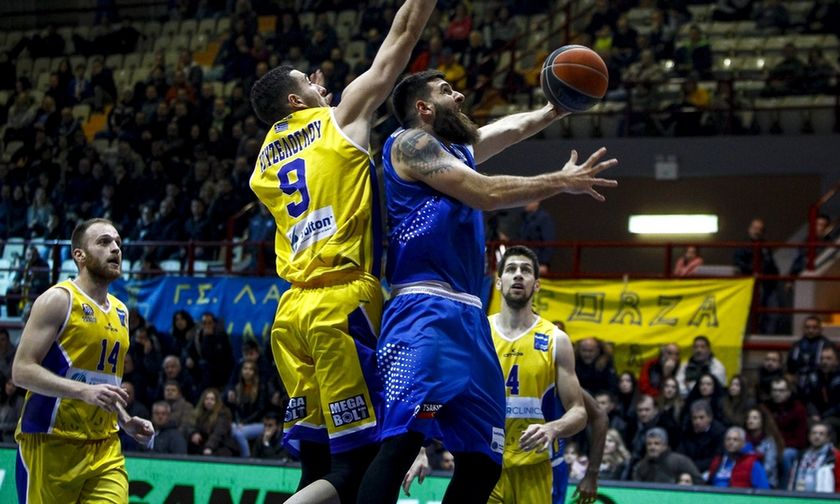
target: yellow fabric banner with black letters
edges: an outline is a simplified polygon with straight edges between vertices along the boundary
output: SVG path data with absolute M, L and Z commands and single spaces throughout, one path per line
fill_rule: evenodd
M 573 342 L 593 336 L 613 345 L 614 359 L 617 372 L 630 371 L 638 377 L 642 363 L 657 356 L 661 346 L 668 343 L 677 343 L 681 349 L 681 359 L 684 363 L 690 356 L 692 340 L 701 334 L 709 338 L 714 355 L 725 365 L 728 378 L 740 372 L 743 340 L 751 303 L 754 282 L 753 278 L 731 279 L 618 280 L 561 280 L 541 279 L 541 289 L 534 295 L 533 308 L 541 316 L 551 321 L 562 323 Z M 500 292 L 494 288 L 488 313 L 497 313 L 500 309 Z

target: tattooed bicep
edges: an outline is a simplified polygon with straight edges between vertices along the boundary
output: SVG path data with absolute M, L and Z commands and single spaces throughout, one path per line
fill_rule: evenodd
M 431 135 L 421 130 L 413 129 L 405 132 L 395 140 L 394 159 L 418 178 L 425 178 L 446 172 L 453 168 L 456 159 L 444 150 L 436 139 Z

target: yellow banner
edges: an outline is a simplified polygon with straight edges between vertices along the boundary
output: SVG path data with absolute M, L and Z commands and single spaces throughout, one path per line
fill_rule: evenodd
M 742 346 L 753 289 L 753 278 L 742 279 L 652 280 L 541 280 L 541 290 L 535 295 L 533 307 L 542 317 L 552 321 L 562 321 L 573 342 L 593 336 L 614 345 L 614 359 L 617 372 L 631 371 L 638 377 L 642 364 L 657 355 L 662 344 L 674 342 L 680 345 L 683 363 L 689 358 L 694 337 L 704 335 L 710 339 L 713 353 L 726 367 L 728 378 L 740 372 Z M 489 314 L 500 310 L 500 292 L 494 289 L 491 299 Z

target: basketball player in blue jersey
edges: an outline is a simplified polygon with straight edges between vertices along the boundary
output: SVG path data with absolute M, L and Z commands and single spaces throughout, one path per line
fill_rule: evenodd
M 479 296 L 484 270 L 483 210 L 514 207 L 564 192 L 589 194 L 599 201 L 604 199 L 595 186 L 616 186 L 616 181 L 597 178 L 597 174 L 615 164 L 616 160 L 600 161 L 606 150 L 599 150 L 580 165 L 574 151 L 563 169 L 535 177 L 485 176 L 476 171 L 476 165 L 549 125 L 564 114 L 548 105 L 537 111 L 509 116 L 479 130 L 460 110 L 464 98 L 436 71 L 427 71 L 405 77 L 395 89 L 392 97 L 395 116 L 403 126 L 386 141 L 383 152 L 388 221 L 390 227 L 387 274 L 394 291 L 384 313 L 377 357 L 379 371 L 384 381 L 385 405 L 382 448 L 365 476 L 358 496 L 371 504 L 396 502 L 401 482 L 425 439 L 438 437 L 456 457 L 455 471 L 443 501 L 447 503 L 486 503 L 500 473 L 505 439 L 505 383 Z M 579 389 L 570 392 L 564 436 L 583 429 L 587 417 Z
M 258 118 L 270 126 L 250 180 L 250 187 L 271 213 L 277 225 L 275 240 L 278 275 L 292 284 L 280 300 L 270 337 L 276 365 L 290 398 L 284 421 L 284 445 L 300 453 L 302 473 L 298 492 L 286 503 L 355 502 L 360 479 L 377 451 L 381 421 L 381 388 L 376 373 L 375 355 L 383 302 L 380 282 L 381 252 L 381 227 L 376 180 L 368 141 L 374 112 L 387 98 L 421 34 L 436 3 L 432 0 L 406 0 L 397 12 L 392 25 L 369 68 L 344 89 L 340 103 L 331 109 L 325 89 L 301 72 L 285 66 L 272 69 L 252 86 L 251 101 Z
M 569 469 L 563 458 L 565 427 L 564 413 L 570 391 L 580 388 L 591 428 L 590 436 L 589 465 L 586 475 L 577 485 L 578 502 L 585 504 L 593 502 L 597 494 L 597 478 L 608 428 L 608 419 L 592 396 L 580 387 L 574 373 L 574 352 L 567 335 L 533 312 L 532 300 L 539 287 L 539 263 L 536 254 L 528 247 L 514 246 L 506 250 L 499 265 L 496 287 L 501 293 L 501 312 L 489 317 L 495 348 L 504 373 L 507 397 L 504 453 L 502 474 L 489 499 L 489 504 L 563 504 L 565 500 Z M 428 459 L 422 449 L 402 484 L 406 494 L 413 479 L 428 474 Z
M 128 479 L 117 433 L 118 425 L 143 445 L 149 442 L 154 432 L 151 421 L 128 416 L 124 409 L 128 394 L 120 388 L 124 359 L 129 346 L 128 311 L 123 303 L 108 293 L 109 285 L 121 275 L 121 238 L 112 223 L 105 219 L 92 219 L 77 225 L 71 237 L 72 256 L 79 270 L 78 277 L 55 285 L 36 299 L 21 338 L 12 369 L 13 381 L 28 390 L 16 434 L 19 447 L 16 474 L 17 491 L 20 503 L 56 503 L 60 502 L 99 503 L 128 503 Z

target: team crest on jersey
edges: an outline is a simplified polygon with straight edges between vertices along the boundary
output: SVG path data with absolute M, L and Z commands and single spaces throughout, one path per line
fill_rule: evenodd
M 291 397 L 288 402 L 285 414 L 284 422 L 288 423 L 297 420 L 306 416 L 306 397 Z
M 127 327 L 127 313 L 119 308 L 116 308 L 116 312 L 119 318 L 121 326 L 126 327 Z
M 542 351 L 547 352 L 549 348 L 549 335 L 544 333 L 535 333 L 534 338 L 534 349 Z
M 288 130 L 288 123 L 287 121 L 283 121 L 278 123 L 274 125 L 274 130 L 275 134 L 283 132 L 287 130 Z
M 334 423 L 335 427 L 339 427 L 361 421 L 369 418 L 368 406 L 363 395 L 357 395 L 352 397 L 338 401 L 330 403 L 329 407 L 332 419 Z
M 85 303 L 82 303 L 82 312 L 83 316 L 82 317 L 83 321 L 90 323 L 95 323 L 96 319 L 93 308 L 89 305 Z

